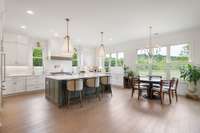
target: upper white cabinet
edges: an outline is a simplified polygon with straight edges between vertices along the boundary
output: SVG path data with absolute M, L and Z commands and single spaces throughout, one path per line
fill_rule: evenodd
M 9 42 L 4 42 L 4 48 L 6 55 L 6 65 L 11 66 L 17 64 L 17 56 L 16 58 L 17 52 L 16 54 L 17 50 L 16 52 L 17 45 L 15 43 Z
M 30 65 L 31 55 L 32 47 L 29 43 L 28 38 L 24 36 L 12 34 L 7 34 L 5 35 L 4 44 L 4 49 L 6 53 L 6 65 L 11 66 L 23 66 Z
M 17 60 L 17 65 L 21 65 L 24 66 L 29 64 L 29 60 L 31 59 L 29 55 L 30 51 L 31 53 L 31 48 L 24 44 L 18 44 L 16 49 L 17 51 L 17 57 L 16 55 L 17 59 L 16 62 Z
M 23 44 L 28 44 L 29 42 L 29 41 L 28 37 L 20 35 L 15 34 L 5 33 L 4 40 L 5 42 L 9 42 Z

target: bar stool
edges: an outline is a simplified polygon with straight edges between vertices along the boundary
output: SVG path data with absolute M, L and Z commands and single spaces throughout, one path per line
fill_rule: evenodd
M 99 91 L 100 87 L 99 77 L 95 77 L 93 78 L 89 78 L 85 79 L 85 87 L 83 88 L 90 89 L 95 89 L 95 93 L 96 97 L 98 97 L 100 101 Z
M 112 97 L 112 90 L 110 80 L 110 76 L 102 76 L 104 77 L 100 77 L 100 87 L 101 85 L 103 95 L 104 95 L 106 88 L 111 94 Z
M 77 95 L 79 95 L 79 98 L 81 106 L 82 106 L 82 99 L 83 85 L 83 79 L 77 79 L 73 80 L 68 80 L 67 83 L 66 87 L 67 91 L 67 103 L 68 107 L 70 104 L 71 96 L 72 94 Z

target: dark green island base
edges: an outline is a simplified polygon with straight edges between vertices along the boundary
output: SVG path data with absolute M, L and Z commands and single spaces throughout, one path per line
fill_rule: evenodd
M 59 107 L 61 107 L 65 105 L 66 101 L 66 80 L 56 80 L 48 78 L 46 78 L 45 81 L 45 97 L 50 101 Z

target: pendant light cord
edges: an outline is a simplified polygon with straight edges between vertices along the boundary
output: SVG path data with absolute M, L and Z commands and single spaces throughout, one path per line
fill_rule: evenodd
M 152 26 L 149 26 L 149 46 L 151 49 L 152 45 Z
M 101 32 L 101 46 L 103 43 L 103 32 Z
M 66 18 L 67 26 L 67 36 L 66 34 L 67 42 L 67 47 L 68 45 L 67 49 L 68 47 L 67 51 L 69 52 L 70 51 L 69 48 L 69 39 L 70 41 L 69 32 L 69 23 L 70 19 L 68 18 Z
M 67 26 L 67 36 L 69 36 L 69 18 L 66 18 Z

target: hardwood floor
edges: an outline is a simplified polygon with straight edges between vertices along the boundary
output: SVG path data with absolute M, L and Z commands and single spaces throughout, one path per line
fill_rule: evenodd
M 104 96 L 100 102 L 95 97 L 84 102 L 82 109 L 79 104 L 75 104 L 68 108 L 59 108 L 45 99 L 44 94 L 35 94 L 10 97 L 6 99 L 4 110 L 0 114 L 3 126 L 0 130 L 0 133 L 70 133 L 200 133 L 200 103 L 180 97 L 177 104 L 174 99 L 171 105 L 168 104 L 168 99 L 165 99 L 165 104 L 161 105 L 159 100 L 157 101 L 150 101 L 145 99 L 137 100 L 137 96 L 131 99 L 131 90 L 126 89 L 114 88 L 113 91 L 113 98 L 109 95 Z

